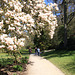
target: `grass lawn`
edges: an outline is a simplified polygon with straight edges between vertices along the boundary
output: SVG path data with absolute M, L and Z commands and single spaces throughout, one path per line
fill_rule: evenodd
M 45 58 L 47 59 L 55 65 L 60 69 L 61 69 L 62 73 L 63 71 L 65 75 L 75 75 L 75 51 L 66 51 L 62 50 L 64 51 L 60 50 L 58 51 L 52 51 L 46 52 L 42 54 L 41 55 Z
M 20 52 L 22 55 L 23 56 L 29 57 L 29 53 L 28 49 L 21 49 Z
M 0 52 L 0 58 L 14 58 L 14 56 L 7 54 L 9 53 Z M 28 49 L 21 49 L 20 52 L 23 58 L 25 56 L 28 57 L 29 57 L 29 54 Z
M 0 58 L 9 58 L 11 57 L 7 54 L 9 53 L 3 53 L 1 52 L 0 54 Z

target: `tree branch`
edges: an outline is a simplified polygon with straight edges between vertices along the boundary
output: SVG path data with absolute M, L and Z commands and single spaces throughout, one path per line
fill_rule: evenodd
M 68 14 L 68 19 L 70 15 L 71 17 L 70 19 L 67 23 L 67 25 L 71 22 L 75 15 L 75 12 L 72 12 L 69 16 Z

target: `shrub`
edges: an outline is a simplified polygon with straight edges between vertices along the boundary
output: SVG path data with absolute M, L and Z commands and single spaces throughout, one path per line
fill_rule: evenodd
M 24 68 L 20 65 L 14 65 L 13 68 L 15 70 L 22 71 L 23 69 Z
M 23 63 L 27 64 L 28 62 L 28 58 L 27 57 L 23 57 L 21 60 L 21 63 Z
M 5 66 L 10 65 L 14 63 L 14 59 L 8 59 L 10 58 L 6 59 L 2 58 L 0 60 L 0 67 L 7 67 Z

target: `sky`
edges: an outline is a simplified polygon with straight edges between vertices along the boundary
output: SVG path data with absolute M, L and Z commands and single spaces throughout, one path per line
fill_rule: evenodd
M 48 4 L 47 0 L 44 0 L 44 1 L 46 4 L 47 5 Z
M 47 0 L 46 0 L 43 1 L 46 3 L 47 6 L 48 2 Z M 49 3 L 51 2 L 52 4 L 52 0 L 50 0 Z

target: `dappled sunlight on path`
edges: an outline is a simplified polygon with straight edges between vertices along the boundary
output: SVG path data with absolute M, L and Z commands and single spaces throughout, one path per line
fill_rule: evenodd
M 41 57 L 37 56 L 36 56 L 33 54 L 31 54 L 29 60 L 30 64 L 28 66 L 28 75 L 64 75 L 59 69 L 50 62 L 47 60 Z

